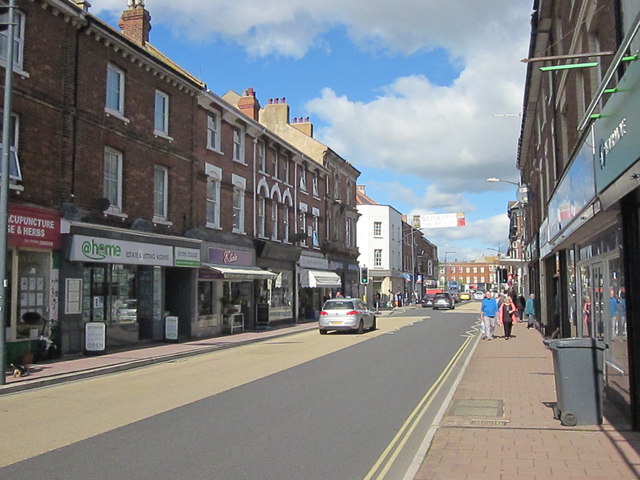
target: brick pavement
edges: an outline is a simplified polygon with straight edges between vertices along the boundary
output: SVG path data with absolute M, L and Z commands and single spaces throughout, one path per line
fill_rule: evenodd
M 605 401 L 605 420 L 603 425 L 566 427 L 553 418 L 553 406 L 556 400 L 552 353 L 542 342 L 543 338 L 537 330 L 527 330 L 525 324 L 514 325 L 515 338 L 507 341 L 503 338 L 479 342 L 465 373 L 414 480 L 516 480 L 581 479 L 640 479 L 640 432 L 632 432 L 619 413 Z M 498 405 L 503 401 L 503 411 L 486 412 L 482 415 L 458 408 L 470 400 L 492 400 Z M 501 327 L 497 327 L 497 334 L 502 335 Z

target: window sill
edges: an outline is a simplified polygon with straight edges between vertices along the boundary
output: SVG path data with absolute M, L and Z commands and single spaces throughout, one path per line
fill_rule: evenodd
M 20 76 L 25 79 L 30 78 L 30 74 L 24 70 L 23 70 L 21 65 L 17 67 L 14 63 L 13 72 L 16 74 Z M 0 66 L 5 67 L 6 67 L 6 60 L 1 58 L 0 62 Z
M 216 224 L 210 223 L 207 222 L 205 226 L 206 228 L 220 230 L 221 228 L 220 226 Z
M 111 216 L 119 218 L 124 219 L 128 218 L 128 215 L 119 210 L 111 210 L 109 209 L 104 212 L 105 217 L 106 216 Z
M 236 158 L 232 159 L 234 161 L 232 162 L 238 163 L 242 165 L 247 165 L 246 161 L 241 160 L 239 159 L 234 159 Z
M 162 217 L 154 216 L 152 220 L 153 223 L 156 224 L 168 226 L 172 226 L 173 224 L 172 222 L 166 219 L 166 217 Z
M 224 152 L 221 151 L 220 148 L 214 147 L 208 145 L 206 148 L 210 151 L 220 155 L 224 155 Z
M 235 234 L 246 235 L 246 232 L 239 230 L 233 229 L 232 232 L 233 233 Z
M 166 133 L 155 129 L 153 133 L 156 138 L 162 138 L 169 141 L 169 142 L 173 142 L 174 139 Z
M 116 110 L 111 109 L 110 107 L 105 107 L 105 114 L 109 117 L 114 117 L 122 121 L 127 124 L 129 124 L 131 120 L 126 117 L 120 112 Z

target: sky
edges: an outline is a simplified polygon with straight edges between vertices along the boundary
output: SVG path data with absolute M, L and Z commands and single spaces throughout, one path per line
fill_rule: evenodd
M 516 161 L 526 68 L 521 60 L 527 57 L 533 0 L 324 0 L 318 3 L 305 0 L 142 0 L 151 17 L 150 43 L 206 84 L 218 96 L 230 90 L 240 93 L 252 86 L 262 106 L 271 98 L 285 98 L 293 117 L 311 117 L 315 137 L 361 171 L 357 183 L 366 187 L 366 194 L 379 204 L 388 205 L 406 215 L 464 212 L 467 226 L 423 230 L 424 235 L 439 248 L 439 256 L 463 261 L 506 252 L 508 231 L 507 202 L 515 200 L 516 186 L 505 182 L 489 183 L 485 178 L 494 177 L 517 183 Z M 90 12 L 114 26 L 127 5 L 127 0 L 91 0 Z

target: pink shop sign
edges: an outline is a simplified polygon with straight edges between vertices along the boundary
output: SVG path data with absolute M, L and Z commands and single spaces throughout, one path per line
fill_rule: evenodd
M 253 266 L 253 258 L 251 252 L 227 249 L 208 248 L 208 262 L 214 264 L 220 265 Z

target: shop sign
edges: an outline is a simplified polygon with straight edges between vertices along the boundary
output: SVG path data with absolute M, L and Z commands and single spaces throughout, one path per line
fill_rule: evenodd
M 640 147 L 640 137 L 638 136 L 640 124 L 640 96 L 637 91 L 640 86 L 640 61 L 628 62 L 628 66 L 621 80 L 616 86 L 616 92 L 611 95 L 600 113 L 600 117 L 594 122 L 595 145 L 596 151 L 595 166 L 595 176 L 597 191 L 601 192 L 624 173 L 627 169 L 637 161 Z
M 60 248 L 60 217 L 54 213 L 30 207 L 9 205 L 7 223 L 7 241 L 10 246 L 55 249 Z
M 74 261 L 106 263 L 164 266 L 174 266 L 173 247 L 169 246 L 143 243 L 78 235 L 73 235 L 69 260 Z
M 201 265 L 200 256 L 200 249 L 187 248 L 179 247 L 175 247 L 174 251 L 175 255 L 175 266 L 190 267 L 198 267 Z
M 106 351 L 106 325 L 102 322 L 87 322 L 85 325 L 85 353 L 91 354 L 92 353 L 100 353 Z
M 328 269 L 328 261 L 323 257 L 308 256 L 303 253 L 299 259 L 299 265 L 304 268 L 313 269 L 324 270 Z
M 253 265 L 251 252 L 228 249 L 208 248 L 208 262 L 213 264 L 224 265 L 251 266 Z
M 166 316 L 165 319 L 165 340 L 170 341 L 178 341 L 178 326 L 179 322 L 177 316 Z

